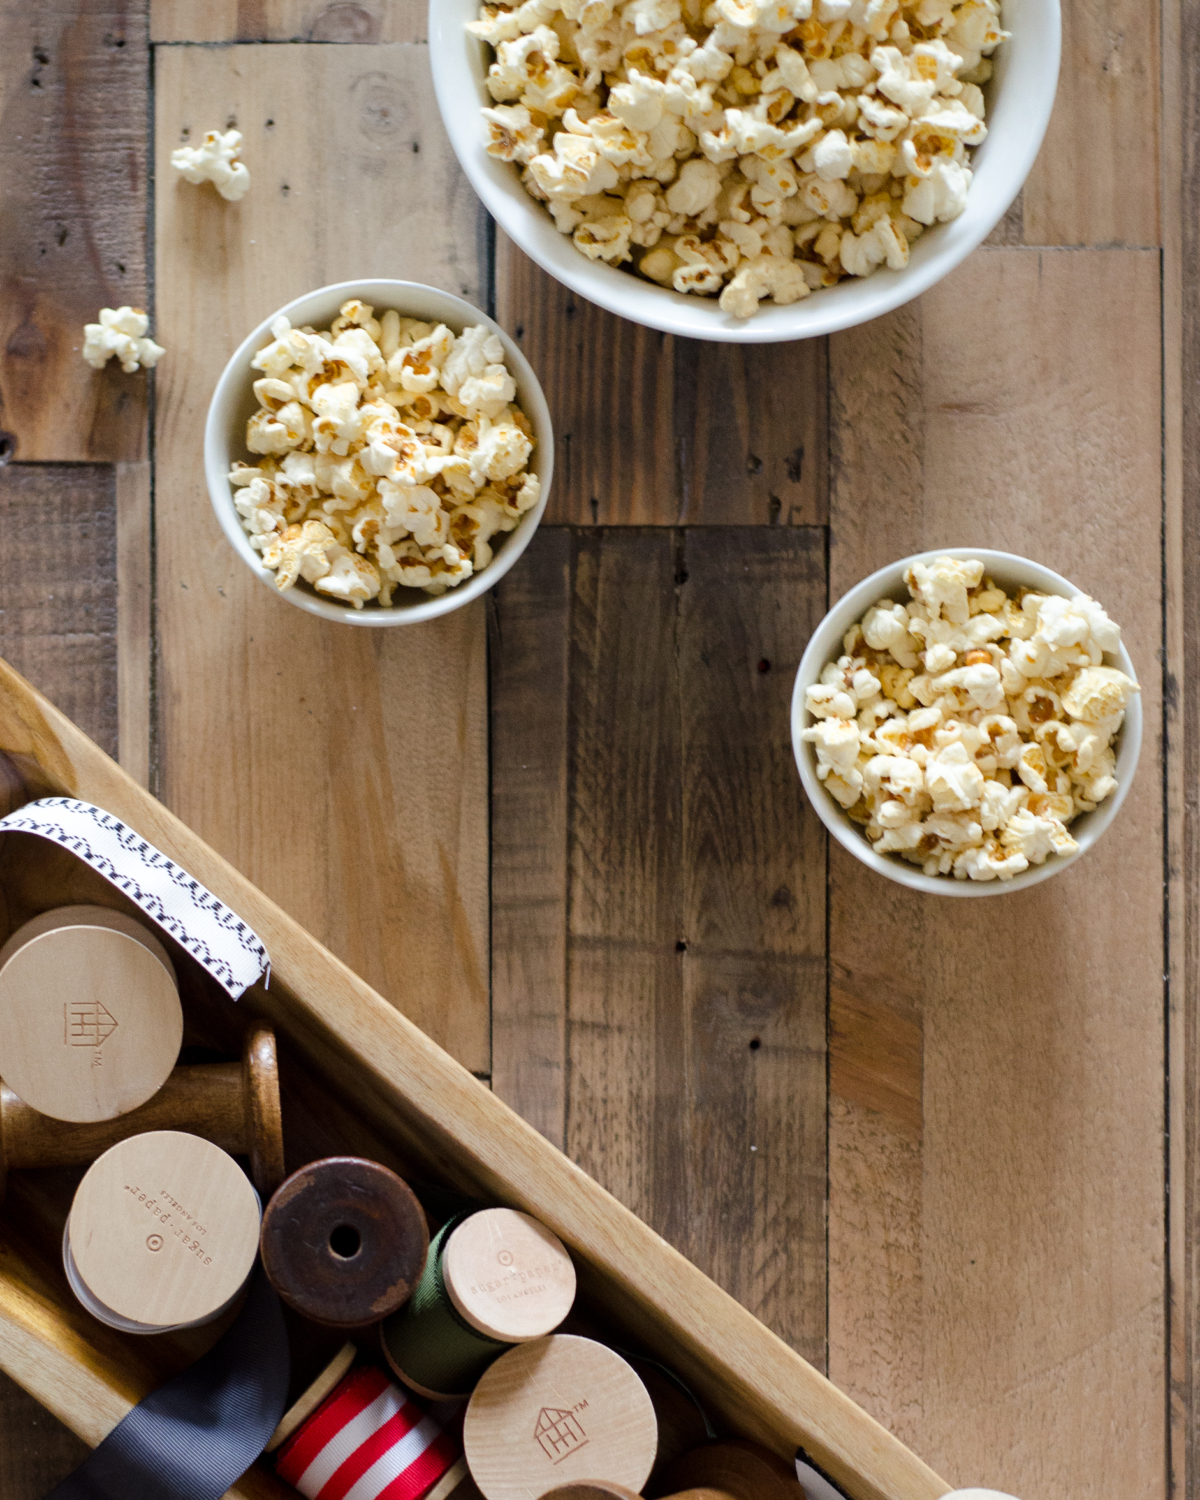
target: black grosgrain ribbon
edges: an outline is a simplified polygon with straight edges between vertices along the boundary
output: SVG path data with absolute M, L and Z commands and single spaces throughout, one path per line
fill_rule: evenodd
M 135 1406 L 74 1473 L 52 1490 L 45 1500 L 219 1500 L 263 1451 L 285 1410 L 290 1374 L 289 1345 L 280 1303 L 259 1265 L 254 1272 L 245 1303 L 234 1323 L 206 1355 Z

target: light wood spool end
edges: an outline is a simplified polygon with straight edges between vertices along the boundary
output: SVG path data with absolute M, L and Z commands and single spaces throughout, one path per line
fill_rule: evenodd
M 165 1082 L 175 1064 L 182 1040 L 183 1020 L 173 967 L 165 948 L 144 925 L 121 913 L 98 907 L 74 906 L 47 911 L 18 929 L 0 951 L 0 1074 L 21 1099 L 44 1115 L 70 1122 L 96 1122 L 125 1114 L 146 1102 Z
M 537 1500 L 571 1479 L 600 1478 L 639 1492 L 650 1474 L 656 1453 L 657 1429 L 653 1406 L 641 1380 L 623 1358 L 601 1344 L 573 1335 L 553 1335 L 509 1350 L 484 1373 L 469 1403 L 464 1424 L 464 1447 L 471 1473 L 487 1500 Z
M 461 1316 L 483 1334 L 498 1341 L 516 1344 L 540 1338 L 555 1330 L 570 1311 L 576 1294 L 576 1270 L 563 1244 L 550 1230 L 525 1213 L 506 1208 L 491 1208 L 472 1214 L 449 1236 L 443 1256 L 442 1271 L 447 1293 Z
M 111 1148 L 92 1165 L 77 1189 L 68 1222 L 71 1252 L 82 1281 L 104 1306 L 131 1322 L 163 1328 L 199 1322 L 217 1312 L 237 1294 L 252 1269 L 258 1246 L 260 1212 L 256 1195 L 246 1175 L 225 1151 L 197 1136 L 170 1130 L 138 1135 Z

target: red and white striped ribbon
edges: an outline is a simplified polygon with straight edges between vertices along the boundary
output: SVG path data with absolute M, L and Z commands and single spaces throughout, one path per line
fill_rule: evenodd
M 309 1500 L 421 1500 L 459 1459 L 459 1445 L 417 1402 L 394 1385 L 380 1369 L 364 1367 L 351 1372 L 313 1416 L 289 1439 L 277 1458 L 277 1473 Z

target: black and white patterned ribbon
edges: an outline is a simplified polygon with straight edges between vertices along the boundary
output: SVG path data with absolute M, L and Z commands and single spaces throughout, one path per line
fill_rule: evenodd
M 269 956 L 260 938 L 244 921 L 194 877 L 115 816 L 91 804 L 73 799 L 53 797 L 35 801 L 0 819 L 0 831 L 27 832 L 57 843 L 79 857 L 136 903 L 146 915 L 190 953 L 236 1001 L 269 967 Z

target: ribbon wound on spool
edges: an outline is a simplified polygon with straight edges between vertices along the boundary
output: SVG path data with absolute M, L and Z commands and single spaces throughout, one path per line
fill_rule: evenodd
M 433 1399 L 467 1395 L 485 1369 L 512 1345 L 487 1337 L 471 1325 L 456 1309 L 446 1288 L 442 1263 L 445 1246 L 451 1234 L 470 1216 L 469 1210 L 448 1221 L 433 1239 L 421 1276 L 409 1302 L 382 1324 L 381 1333 L 385 1353 L 396 1374 Z
M 51 1491 L 47 1500 L 219 1500 L 261 1453 L 285 1410 L 290 1370 L 288 1338 L 279 1301 L 259 1267 L 254 1274 L 245 1303 L 235 1322 L 204 1357 L 136 1405 L 74 1473 Z
M 94 805 L 74 799 L 53 797 L 37 800 L 0 819 L 0 830 L 30 833 L 57 843 L 72 852 L 125 894 L 199 962 L 236 1001 L 270 966 L 267 950 L 255 932 L 205 886 L 118 818 Z
M 459 1449 L 451 1437 L 413 1398 L 402 1392 L 377 1368 L 361 1367 L 352 1371 L 282 1448 L 277 1459 L 277 1474 L 309 1500 L 340 1500 L 351 1492 L 357 1500 L 419 1500 L 459 1461 Z

